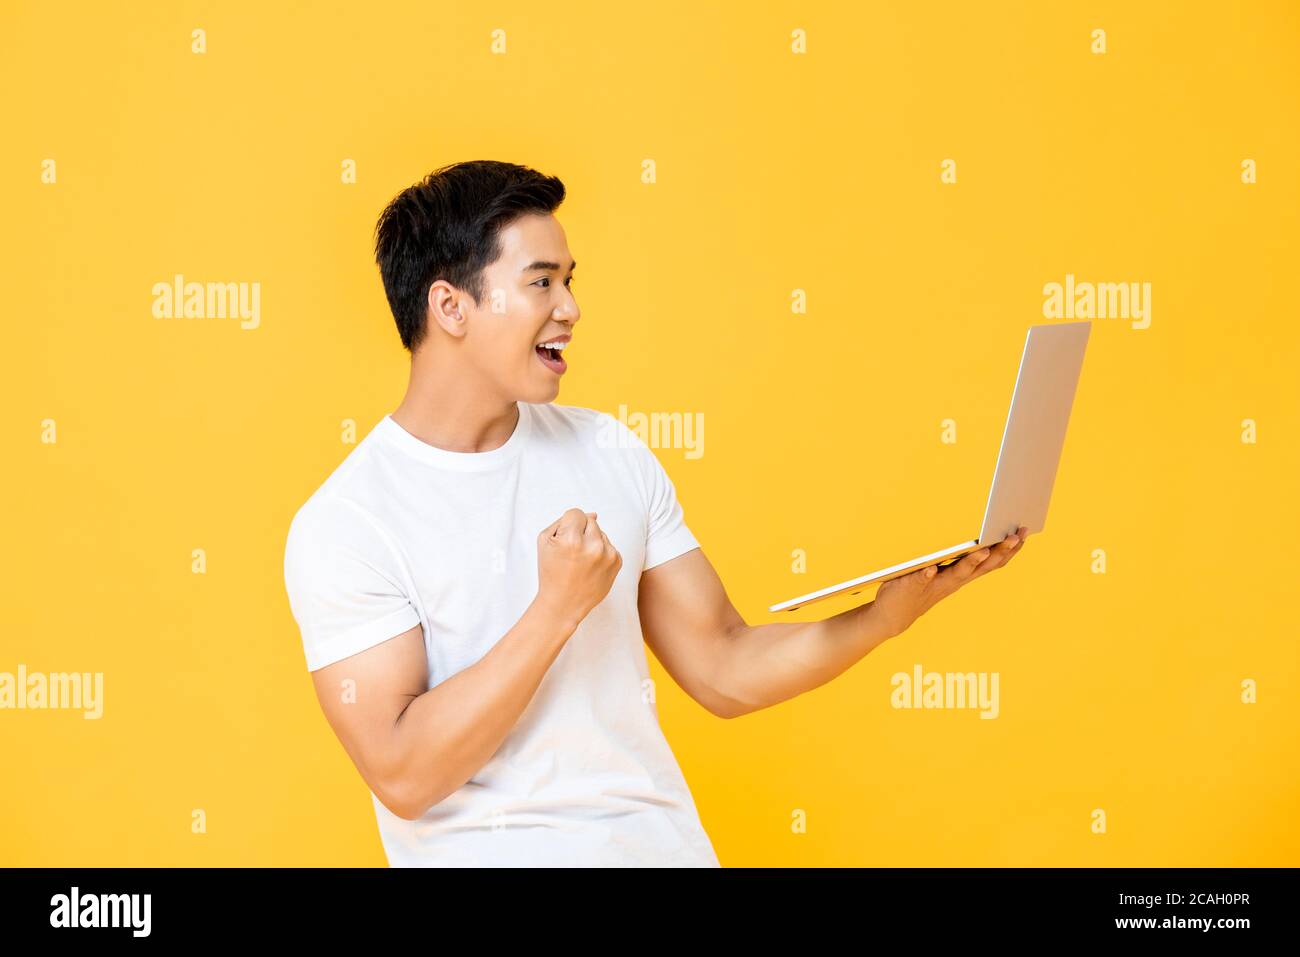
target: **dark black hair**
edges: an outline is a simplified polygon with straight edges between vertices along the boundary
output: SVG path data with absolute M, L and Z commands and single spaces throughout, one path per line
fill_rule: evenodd
M 442 279 L 471 296 L 478 305 L 484 294 L 483 270 L 500 257 L 499 232 L 508 223 L 523 213 L 552 213 L 565 198 L 565 187 L 557 177 L 547 176 L 523 165 L 478 159 L 443 166 L 400 193 L 383 210 L 375 229 L 376 257 L 386 294 L 404 347 L 413 352 L 426 336 L 427 291 L 433 282 Z

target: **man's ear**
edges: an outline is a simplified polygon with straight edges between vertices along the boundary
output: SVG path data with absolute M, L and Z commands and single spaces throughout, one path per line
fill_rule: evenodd
M 444 280 L 437 280 L 430 285 L 426 301 L 426 326 L 435 323 L 449 335 L 459 338 L 467 334 L 467 317 L 464 305 L 466 297 L 464 293 L 452 286 Z

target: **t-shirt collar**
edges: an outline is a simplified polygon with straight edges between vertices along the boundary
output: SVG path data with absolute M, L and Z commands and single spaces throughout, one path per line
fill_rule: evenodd
M 480 452 L 460 452 L 444 449 L 431 445 L 408 432 L 387 413 L 377 425 L 376 430 L 385 441 L 412 456 L 437 467 L 468 471 L 476 471 L 495 467 L 514 458 L 525 443 L 531 430 L 531 411 L 528 403 L 516 402 L 518 409 L 518 421 L 513 432 L 504 444 L 494 449 Z

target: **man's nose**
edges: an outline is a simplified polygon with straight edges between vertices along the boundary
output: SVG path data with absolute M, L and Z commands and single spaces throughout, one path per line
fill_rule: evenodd
M 576 324 L 579 320 L 581 316 L 581 312 L 576 300 L 570 292 L 568 302 L 560 308 L 556 315 L 557 319 L 572 325 Z

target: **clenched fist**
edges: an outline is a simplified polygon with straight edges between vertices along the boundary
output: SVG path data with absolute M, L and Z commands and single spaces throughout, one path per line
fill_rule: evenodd
M 596 522 L 596 513 L 571 507 L 554 523 L 538 535 L 538 555 L 539 600 L 562 620 L 575 627 L 607 594 L 622 565 L 622 557 Z

